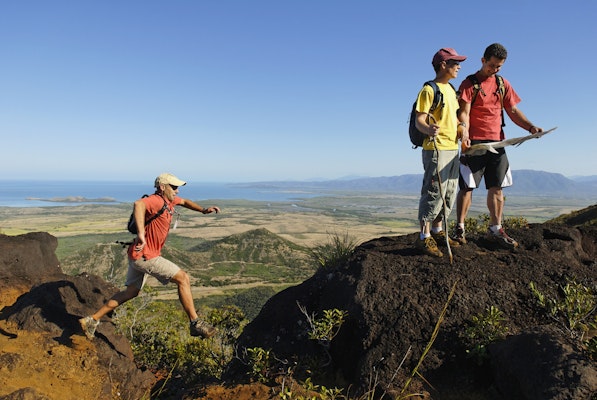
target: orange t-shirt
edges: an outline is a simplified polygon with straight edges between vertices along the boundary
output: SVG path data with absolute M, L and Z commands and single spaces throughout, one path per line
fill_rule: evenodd
M 502 129 L 502 101 L 501 96 L 498 91 L 498 85 L 495 76 L 491 76 L 479 81 L 481 89 L 470 109 L 469 130 L 469 135 L 471 140 L 482 140 L 499 141 L 504 140 L 504 133 Z M 505 93 L 503 100 L 503 104 L 504 108 L 511 108 L 518 104 L 521 100 L 518 95 L 511 86 L 508 80 L 503 78 Z M 471 103 L 474 91 L 473 83 L 468 79 L 465 79 L 460 86 L 461 99 L 468 103 Z M 478 73 L 476 78 L 479 79 Z
M 165 211 L 158 217 L 152 220 L 149 224 L 145 226 L 145 231 L 146 245 L 142 251 L 135 251 L 135 242 L 128 248 L 128 255 L 130 259 L 135 260 L 143 257 L 147 260 L 157 257 L 161 254 L 161 250 L 165 243 L 170 229 L 171 220 L 174 213 L 174 207 L 181 203 L 182 199 L 176 196 L 171 204 L 160 195 L 154 194 L 141 199 L 145 204 L 146 208 L 145 219 L 146 221 L 161 210 L 166 201 L 167 207 Z

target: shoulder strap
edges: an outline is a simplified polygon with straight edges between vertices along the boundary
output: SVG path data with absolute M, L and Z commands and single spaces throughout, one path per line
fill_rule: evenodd
M 504 110 L 505 85 L 503 79 L 500 75 L 496 74 L 495 76 L 498 89 L 497 90 L 501 103 L 501 109 L 502 127 L 506 126 L 505 125 Z
M 471 106 L 472 106 L 476 99 L 479 92 L 480 91 L 482 90 L 479 82 L 475 74 L 470 74 L 472 75 L 467 76 L 466 80 L 467 79 L 472 82 L 473 88 L 473 95 L 471 101 Z
M 164 204 L 160 210 L 155 214 L 148 219 L 145 224 L 146 226 L 152 221 L 160 216 L 167 208 L 167 204 L 164 198 Z
M 434 91 L 434 96 L 433 100 L 432 105 L 429 111 L 429 114 L 433 112 L 439 106 L 443 107 L 443 95 L 440 90 L 438 86 L 434 81 L 431 80 L 424 83 L 426 84 L 423 85 L 429 85 Z
M 505 87 L 503 79 L 500 75 L 496 74 L 495 76 L 496 80 L 497 87 L 498 87 L 497 91 L 500 98 L 501 104 L 502 127 L 506 126 L 505 125 L 504 113 L 503 108 L 505 92 Z M 472 106 L 478 94 L 482 89 L 478 80 L 475 74 L 471 74 L 465 78 L 472 82 L 473 88 L 473 94 L 471 102 L 471 106 Z
M 502 97 L 505 96 L 505 87 L 503 77 L 497 74 L 494 76 L 496 77 L 496 81 L 498 88 L 498 92 Z

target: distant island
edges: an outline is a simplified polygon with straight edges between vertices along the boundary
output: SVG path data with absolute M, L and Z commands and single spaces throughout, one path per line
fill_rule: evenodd
M 90 199 L 80 196 L 70 196 L 66 197 L 57 197 L 48 199 L 31 197 L 26 198 L 26 200 L 39 201 L 49 202 L 72 203 L 108 203 L 117 202 L 117 200 L 113 198 L 109 197 Z

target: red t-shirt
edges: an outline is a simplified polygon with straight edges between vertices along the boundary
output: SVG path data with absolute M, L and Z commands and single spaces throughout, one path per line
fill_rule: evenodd
M 502 127 L 502 106 L 496 78 L 493 76 L 488 77 L 481 81 L 480 77 L 477 73 L 476 75 L 482 89 L 478 93 L 474 102 L 471 106 L 469 124 L 469 136 L 471 140 L 481 140 L 500 141 L 505 139 Z M 505 93 L 503 103 L 504 108 L 511 108 L 518 104 L 521 100 L 508 81 L 503 79 L 505 89 Z M 469 79 L 465 79 L 460 86 L 461 99 L 468 103 L 471 103 L 474 91 L 473 84 Z
M 170 229 L 171 220 L 174 213 L 174 207 L 182 202 L 180 197 L 175 197 L 172 203 L 167 202 L 161 195 L 154 194 L 140 200 L 145 203 L 146 207 L 145 220 L 147 220 L 160 211 L 166 201 L 167 207 L 161 215 L 150 222 L 145 228 L 146 245 L 142 251 L 134 251 L 135 243 L 128 248 L 128 255 L 130 259 L 135 260 L 143 257 L 147 260 L 157 257 L 161 254 L 161 250 L 165 243 Z

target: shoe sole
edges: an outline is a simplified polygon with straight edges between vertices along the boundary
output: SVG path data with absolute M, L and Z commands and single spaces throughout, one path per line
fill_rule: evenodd
M 195 334 L 191 333 L 190 335 L 193 337 L 199 337 L 205 339 L 213 337 L 216 333 L 216 330 L 213 331 L 209 333 L 197 333 Z
M 509 250 L 517 248 L 519 244 L 517 242 L 511 243 L 508 242 L 499 237 L 496 237 L 492 235 L 488 235 L 487 240 L 495 244 L 504 249 L 508 249 Z
M 195 329 L 191 328 L 190 332 L 190 336 L 194 337 L 209 338 L 213 336 L 217 333 L 217 328 L 213 327 L 212 326 L 210 330 L 200 330 L 195 328 Z
M 431 257 L 436 257 L 440 258 L 443 257 L 443 253 L 442 252 L 438 250 L 438 252 L 436 253 L 430 251 L 425 249 L 418 249 L 426 255 L 433 256 Z
M 434 257 L 443 257 L 443 253 L 438 249 L 438 253 L 436 253 L 432 252 L 425 247 L 422 247 L 418 245 L 415 242 L 415 249 L 422 253 L 423 254 L 428 255 Z
M 80 320 L 79 318 L 79 322 L 83 331 L 83 332 L 88 339 L 94 339 L 95 335 L 96 334 L 90 334 L 88 330 L 88 326 L 87 322 L 85 318 L 81 318 Z

